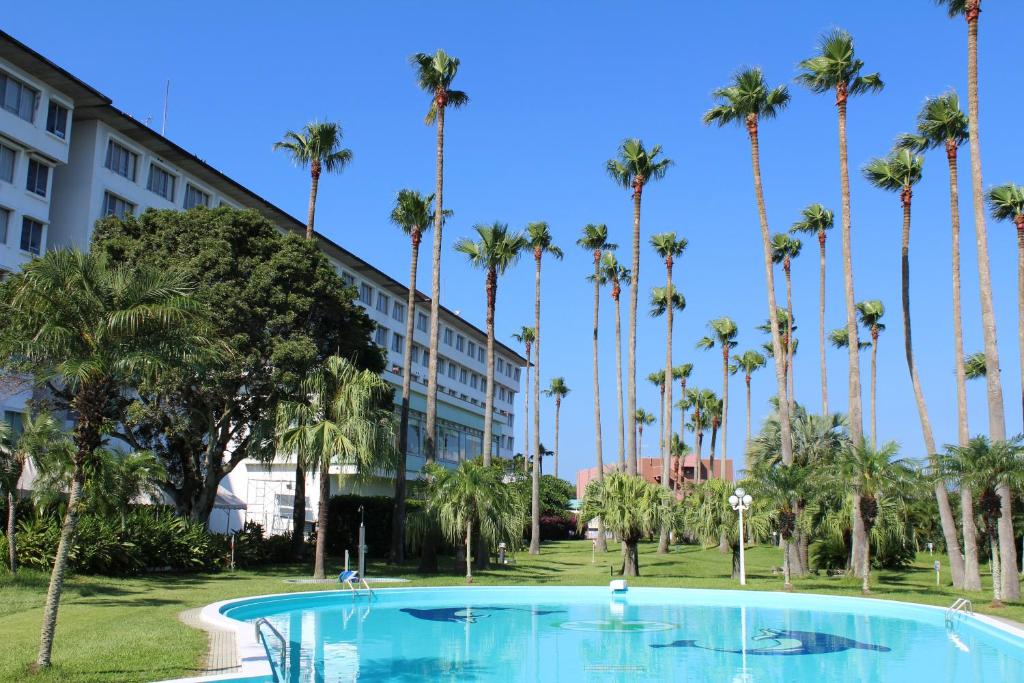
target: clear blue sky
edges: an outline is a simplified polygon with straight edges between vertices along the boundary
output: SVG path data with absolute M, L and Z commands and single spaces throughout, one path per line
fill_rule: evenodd
M 762 126 L 763 168 L 771 228 L 783 231 L 811 201 L 839 207 L 835 108 L 831 96 L 814 96 L 792 83 L 798 61 L 813 52 L 818 35 L 836 25 L 852 31 L 868 71 L 881 71 L 886 90 L 851 102 L 849 125 L 856 297 L 884 299 L 888 325 L 879 350 L 879 429 L 881 438 L 899 440 L 907 456 L 924 452 L 903 353 L 899 307 L 899 198 L 868 187 L 857 171 L 869 158 L 886 153 L 895 135 L 910 128 L 924 98 L 955 86 L 966 104 L 966 32 L 963 20 L 950 20 L 930 0 L 772 3 L 738 0 L 714 3 L 389 2 L 304 4 L 271 2 L 103 3 L 14 4 L 5 8 L 3 28 L 113 98 L 116 105 L 140 119 L 159 122 L 165 81 L 172 80 L 168 137 L 297 216 L 305 216 L 309 177 L 270 148 L 285 130 L 324 116 L 341 121 L 355 161 L 343 175 L 322 180 L 316 228 L 401 280 L 407 271 L 408 243 L 386 220 L 397 189 L 433 189 L 435 131 L 422 123 L 428 100 L 416 87 L 408 55 L 441 47 L 463 60 L 457 83 L 473 101 L 448 117 L 445 204 L 456 212 L 445 231 L 444 303 L 480 325 L 483 321 L 483 278 L 448 247 L 478 222 L 548 220 L 567 256 L 544 270 L 543 380 L 561 373 L 574 391 L 562 405 L 562 476 L 593 462 L 589 256 L 574 246 L 583 223 L 606 222 L 615 241 L 628 245 L 631 225 L 630 196 L 607 179 L 603 165 L 627 135 L 661 144 L 677 165 L 644 195 L 641 298 L 665 275 L 646 243 L 649 234 L 673 229 L 690 241 L 676 274 L 689 306 L 676 320 L 676 362 L 695 362 L 694 384 L 721 391 L 720 356 L 693 348 L 710 318 L 729 314 L 741 327 L 739 350 L 760 346 L 765 336 L 754 329 L 766 316 L 763 270 L 746 135 L 739 129 L 708 129 L 699 122 L 713 91 L 740 65 L 762 65 L 770 82 L 791 84 L 792 104 L 781 117 Z M 948 182 L 944 155 L 929 153 L 915 197 L 911 248 L 915 350 L 938 442 L 956 440 L 949 267 Z M 1023 180 L 1018 28 L 1024 23 L 1024 4 L 989 1 L 981 18 L 981 124 L 985 185 Z M 989 223 L 991 255 L 1009 433 L 1021 432 L 1016 334 L 1015 241 L 1011 225 Z M 796 361 L 797 399 L 818 409 L 816 243 L 794 264 L 795 308 L 803 339 Z M 962 155 L 964 319 L 967 351 L 982 348 L 966 147 Z M 502 341 L 532 319 L 533 265 L 525 260 L 499 283 L 497 329 Z M 639 406 L 657 410 L 657 392 L 642 378 L 664 364 L 664 322 L 642 316 L 639 327 Z M 604 293 L 601 367 L 606 461 L 615 460 L 614 352 L 609 297 Z M 838 229 L 830 240 L 827 328 L 843 324 Z M 832 408 L 845 411 L 846 353 L 828 350 Z M 742 379 L 733 378 L 729 452 L 739 456 L 744 422 Z M 774 380 L 768 368 L 754 378 L 754 424 L 764 415 Z M 970 386 L 971 432 L 987 428 L 982 384 Z M 545 399 L 541 439 L 552 445 L 553 409 Z M 644 455 L 656 456 L 656 435 L 645 437 Z M 429 284 L 429 261 L 419 276 L 421 288 Z

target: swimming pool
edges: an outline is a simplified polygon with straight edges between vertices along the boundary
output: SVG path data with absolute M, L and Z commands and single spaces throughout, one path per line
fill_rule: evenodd
M 338 591 L 292 594 L 238 600 L 212 606 L 219 618 L 241 622 L 250 634 L 257 619 L 266 618 L 286 640 L 285 681 L 641 681 L 645 680 L 763 682 L 888 681 L 1024 681 L 1024 633 L 982 617 L 963 617 L 948 629 L 942 609 L 889 601 L 801 594 L 632 587 L 625 595 L 613 595 L 606 587 L 468 588 L 380 589 L 373 599 Z M 277 662 L 283 648 L 269 635 L 269 648 Z

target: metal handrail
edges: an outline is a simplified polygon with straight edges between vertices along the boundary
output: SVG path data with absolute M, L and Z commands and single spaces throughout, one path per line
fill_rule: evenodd
M 950 607 L 945 610 L 945 625 L 950 628 L 961 615 L 966 614 L 973 616 L 974 612 L 973 604 L 970 599 L 962 598 L 958 598 Z
M 272 673 L 275 683 L 280 683 L 287 672 L 287 664 L 288 642 L 274 625 L 265 618 L 260 618 L 255 621 L 254 626 L 256 638 L 262 643 L 266 652 L 271 665 Z M 280 663 L 281 676 L 279 676 L 274 661 L 267 639 L 261 628 L 265 625 L 278 640 L 281 646 Z

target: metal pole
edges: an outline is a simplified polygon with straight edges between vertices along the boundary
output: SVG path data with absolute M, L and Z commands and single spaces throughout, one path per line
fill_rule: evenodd
M 743 527 L 743 512 L 745 508 L 741 503 L 738 509 L 739 509 L 739 551 L 740 573 L 740 586 L 746 586 L 745 573 L 745 563 Z
M 361 520 L 360 518 L 359 537 L 359 546 L 358 550 L 359 554 L 358 567 L 360 578 L 365 578 L 365 556 L 366 552 L 365 537 L 364 512 L 364 507 L 360 504 L 359 509 Z

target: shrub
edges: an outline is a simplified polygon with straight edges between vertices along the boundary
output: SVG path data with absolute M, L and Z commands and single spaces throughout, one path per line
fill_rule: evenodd
M 576 521 L 564 515 L 545 514 L 540 517 L 540 535 L 542 541 L 563 540 L 568 540 L 575 537 L 576 527 Z

